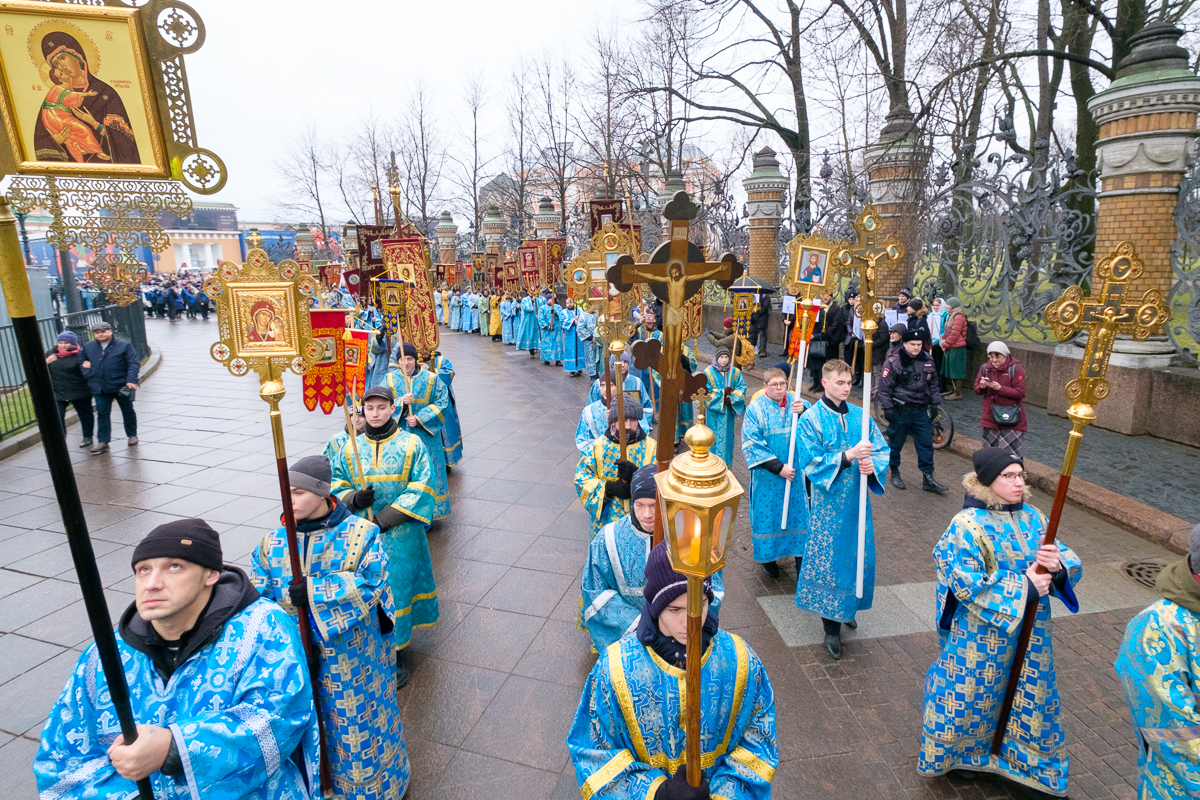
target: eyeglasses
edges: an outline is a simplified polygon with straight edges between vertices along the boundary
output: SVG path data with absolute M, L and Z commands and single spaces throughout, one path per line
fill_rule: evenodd
M 787 383 L 785 382 L 774 381 L 767 384 L 767 388 L 771 388 L 775 389 L 780 388 L 787 388 Z
M 1027 482 L 1029 476 L 1028 472 L 1023 471 L 1018 473 L 1001 473 L 998 477 L 1006 480 L 1012 482 L 1019 480 L 1022 482 Z

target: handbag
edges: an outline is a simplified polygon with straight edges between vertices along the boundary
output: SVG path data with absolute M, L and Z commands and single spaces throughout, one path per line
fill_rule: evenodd
M 992 407 L 992 414 L 993 420 L 997 425 L 1004 426 L 1010 426 L 1015 425 L 1019 422 L 1020 416 L 1020 405 L 1006 406 L 1002 406 L 993 402 Z
M 810 341 L 808 355 L 809 359 L 823 360 L 827 359 L 827 342 L 823 341 Z

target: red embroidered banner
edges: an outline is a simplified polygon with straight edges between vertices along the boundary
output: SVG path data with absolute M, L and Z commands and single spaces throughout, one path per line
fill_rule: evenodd
M 536 292 L 542 284 L 541 263 L 541 249 L 538 243 L 531 243 L 518 247 L 518 263 L 522 282 L 526 291 L 531 294 Z
M 345 392 L 343 361 L 344 357 L 343 333 L 345 328 L 346 312 L 342 310 L 311 310 L 310 314 L 314 341 L 323 346 L 323 353 L 302 378 L 304 406 L 311 411 L 320 405 L 322 412 L 327 415 L 344 402 Z
M 352 399 L 356 405 L 364 390 L 367 364 L 370 350 L 370 338 L 372 333 L 366 330 L 346 329 L 343 336 L 344 353 L 343 364 L 344 370 L 343 389 L 358 394 Z

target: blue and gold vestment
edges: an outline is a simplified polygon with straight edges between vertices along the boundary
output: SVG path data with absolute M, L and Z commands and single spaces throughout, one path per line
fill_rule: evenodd
M 822 400 L 805 411 L 799 422 L 798 441 L 803 442 L 806 465 L 802 472 L 812 485 L 809 509 L 809 532 L 795 596 L 796 606 L 830 620 L 845 622 L 853 620 L 857 611 L 872 608 L 874 587 L 875 553 L 871 503 L 868 494 L 863 595 L 861 599 L 856 596 L 858 537 L 858 510 L 861 475 L 856 464 L 842 465 L 843 453 L 861 441 L 862 410 L 858 405 L 845 404 L 846 414 L 840 414 Z M 872 447 L 872 474 L 867 477 L 870 493 L 883 494 L 883 482 L 889 464 L 890 448 L 874 422 L 870 420 L 869 434 Z
M 512 344 L 516 341 L 515 330 L 515 319 L 517 311 L 517 302 L 509 297 L 501 301 L 500 307 L 500 311 L 502 323 L 502 343 L 507 344 Z
M 727 372 L 722 373 L 712 365 L 703 371 L 708 381 L 708 390 L 710 397 L 707 404 L 706 424 L 714 433 L 716 440 L 712 452 L 724 460 L 727 465 L 732 467 L 736 435 L 735 426 L 737 417 L 745 412 L 747 386 L 740 370 L 731 364 Z M 729 404 L 725 402 L 724 392 L 725 388 L 730 388 Z
M 607 525 L 591 540 L 581 585 L 583 625 L 591 636 L 596 651 L 601 652 L 624 635 L 635 630 L 644 605 L 645 567 L 650 552 L 651 534 L 643 532 L 634 525 L 629 514 Z M 725 593 L 720 570 L 711 577 L 714 599 L 710 606 L 711 613 L 717 613 Z
M 547 363 L 562 360 L 562 349 L 563 309 L 557 305 L 544 304 L 539 306 L 537 314 L 539 333 L 539 354 L 542 361 Z
M 742 454 L 751 471 L 751 480 L 749 508 L 754 560 L 759 563 L 769 563 L 785 557 L 803 557 L 810 523 L 807 491 L 802 471 L 808 459 L 798 429 L 792 463 L 796 471 L 789 497 L 787 528 L 781 528 L 784 493 L 787 481 L 761 465 L 776 458 L 786 466 L 788 462 L 788 447 L 791 442 L 792 402 L 797 398 L 789 391 L 784 408 L 763 394 L 758 396 L 749 404 L 742 426 Z
M 418 437 L 425 446 L 433 474 L 436 504 L 433 519 L 438 520 L 448 517 L 451 509 L 446 468 L 446 455 L 441 433 L 449 406 L 449 395 L 445 382 L 421 366 L 409 381 L 400 370 L 394 370 L 387 375 L 387 384 L 395 394 L 396 404 L 393 414 L 401 429 Z M 412 408 L 407 410 L 401 403 L 401 399 L 407 392 L 413 395 Z M 417 426 L 409 428 L 406 417 L 408 413 L 417 417 Z
M 630 513 L 630 501 L 605 495 L 605 482 L 618 480 L 616 463 L 620 458 L 620 446 L 604 435 L 595 439 L 591 447 L 582 454 L 574 476 L 574 484 L 584 508 L 590 516 L 590 536 L 594 537 L 605 525 Z M 646 437 L 635 443 L 627 446 L 627 459 L 637 467 L 655 462 L 656 440 Z
M 1163 597 L 1130 621 L 1115 664 L 1131 711 L 1137 738 L 1140 775 L 1138 800 L 1171 800 L 1200 797 L 1200 614 Z
M 992 756 L 990 749 L 1030 593 L 1035 592 L 1024 572 L 1033 564 L 1046 527 L 1046 516 L 1028 504 L 1013 512 L 968 507 L 956 515 L 932 554 L 937 564 L 937 624 L 943 651 L 927 672 L 924 702 L 924 722 L 917 770 L 930 777 L 956 769 L 992 772 L 1029 787 L 1058 796 L 1067 794 L 1069 760 L 1064 740 L 1051 637 L 1051 608 L 1048 597 L 1042 597 L 999 757 Z M 1069 548 L 1057 542 L 1067 575 L 1050 589 L 1073 611 L 1079 608 L 1072 588 L 1083 572 L 1079 559 Z
M 322 717 L 335 793 L 328 800 L 399 800 L 405 792 L 410 774 L 396 694 L 393 625 L 396 614 L 387 577 L 388 561 L 381 544 L 378 525 L 351 514 L 340 501 L 322 523 L 297 522 L 297 536 L 306 580 L 315 645 L 321 649 L 319 682 Z M 288 588 L 292 578 L 285 528 L 281 527 L 266 536 L 253 555 L 253 581 L 256 589 L 297 618 L 297 610 L 290 602 Z
M 671 666 L 637 640 L 636 633 L 624 637 L 604 651 L 590 673 L 567 740 L 583 800 L 595 797 L 625 800 L 653 798 L 659 786 L 684 763 L 685 743 L 681 697 L 684 693 L 685 671 Z M 771 785 L 778 762 L 773 691 L 760 659 L 740 637 L 719 629 L 702 661 L 701 758 L 713 800 L 766 800 L 771 795 Z
M 562 356 L 564 372 L 574 372 L 583 370 L 585 365 L 584 353 L 585 347 L 578 335 L 583 312 L 572 308 L 565 308 L 563 312 L 563 321 L 561 338 L 562 342 Z
M 609 409 L 605 406 L 602 400 L 596 400 L 584 408 L 577 426 L 575 437 L 575 443 L 580 452 L 587 452 L 596 438 L 603 435 L 609 429 L 608 416 Z M 641 423 L 643 430 L 649 431 L 653 423 L 652 413 L 649 408 L 644 408 Z
M 412 629 L 436 624 L 439 617 L 437 595 L 426 531 L 431 521 L 435 506 L 432 469 L 426 448 L 419 438 L 398 428 L 391 435 L 379 440 L 372 440 L 365 434 L 358 436 L 357 441 L 366 483 L 375 486 L 375 501 L 371 509 L 375 515 L 389 506 L 407 516 L 406 521 L 380 534 L 380 540 L 388 560 L 388 579 L 396 610 L 394 636 L 396 648 L 401 649 L 409 645 Z M 341 499 L 364 485 L 357 473 L 351 448 L 347 443 L 338 459 L 332 463 L 332 492 Z
M 461 431 L 461 426 L 452 385 L 455 373 L 451 361 L 440 353 L 434 355 L 431 365 L 432 369 L 443 382 L 447 390 L 448 404 L 442 429 L 442 439 L 447 467 L 457 466 L 461 461 L 463 453 L 463 445 Z
M 452 330 L 463 330 L 462 322 L 463 316 L 463 300 L 460 294 L 455 294 L 450 297 L 449 304 L 450 319 L 449 320 L 449 328 Z
M 527 295 L 521 299 L 518 308 L 516 331 L 516 349 L 521 350 L 535 350 L 539 347 L 538 335 L 537 312 L 533 298 Z
M 169 728 L 183 764 L 182 779 L 155 772 L 150 777 L 156 799 L 175 800 L 309 800 L 308 787 L 319 781 L 317 720 L 299 632 L 294 621 L 274 603 L 260 598 L 229 619 L 217 637 L 179 666 L 165 683 L 150 658 L 117 636 L 117 644 L 129 688 L 133 716 L 139 723 Z M 94 643 L 82 653 L 64 690 L 48 718 L 34 766 L 40 797 L 61 800 L 127 800 L 138 797 L 136 785 L 116 772 L 106 752 L 121 731 Z M 293 761 L 293 754 L 303 744 L 302 756 Z

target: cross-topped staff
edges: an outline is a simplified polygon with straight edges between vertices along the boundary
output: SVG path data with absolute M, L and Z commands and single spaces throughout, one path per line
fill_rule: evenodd
M 274 445 L 293 588 L 306 585 L 298 545 L 280 408 L 279 404 L 287 392 L 281 377 L 286 369 L 303 375 L 325 350 L 313 337 L 307 302 L 318 290 L 317 282 L 290 259 L 274 264 L 262 247 L 262 238 L 254 234 L 248 239 L 251 246 L 244 265 L 221 261 L 215 274 L 205 281 L 204 290 L 216 303 L 219 338 L 210 348 L 210 355 L 238 378 L 254 370 L 260 376 L 260 396 L 270 407 L 269 417 Z M 320 739 L 320 782 L 323 793 L 332 791 L 332 780 L 320 709 L 319 685 L 315 679 L 311 681 Z M 302 645 L 307 658 L 318 656 L 306 604 L 297 607 Z
M 1067 413 L 1072 424 L 1054 499 L 1042 544 L 1054 544 L 1084 427 L 1095 421 L 1097 404 L 1108 395 L 1111 387 L 1105 376 L 1114 341 L 1118 334 L 1130 335 L 1137 341 L 1145 340 L 1169 319 L 1170 312 L 1160 289 L 1149 289 L 1138 301 L 1126 302 L 1128 284 L 1143 274 L 1145 267 L 1132 242 L 1124 241 L 1107 257 L 1098 262 L 1094 272 L 1103 282 L 1098 293 L 1087 299 L 1079 285 L 1070 286 L 1045 309 L 1044 317 L 1059 340 L 1065 340 L 1086 329 L 1088 337 L 1078 377 L 1067 383 L 1064 394 L 1071 403 Z M 1032 592 L 1023 617 L 1021 630 L 990 752 L 998 755 L 1007 732 L 1008 722 L 1037 614 L 1040 597 Z M 1047 571 L 1038 564 L 1037 572 Z
M 662 377 L 657 444 L 657 472 L 668 470 L 674 450 L 676 420 L 682 397 L 691 398 L 708 383 L 703 375 L 693 375 L 680 367 L 683 342 L 684 306 L 688 298 L 701 289 L 705 280 L 716 280 L 725 290 L 744 273 L 744 268 L 733 253 L 724 253 L 717 262 L 706 262 L 700 249 L 688 240 L 690 222 L 698 215 L 698 209 L 685 191 L 676 193 L 661 213 L 670 223 L 670 237 L 655 250 L 648 263 L 636 263 L 631 256 L 621 255 L 607 273 L 608 281 L 622 292 L 629 292 L 636 283 L 646 283 L 664 305 L 663 340 L 640 340 L 631 349 L 638 369 L 655 369 Z M 656 524 L 653 541 L 655 545 L 663 539 L 660 520 Z
M 854 226 L 858 236 L 858 245 L 843 245 L 835 255 L 835 268 L 844 276 L 855 270 L 859 278 L 860 302 L 856 312 L 859 317 L 864 343 L 863 370 L 863 406 L 861 442 L 870 446 L 870 413 L 872 372 L 872 338 L 878 327 L 876 320 L 883 312 L 882 302 L 875 296 L 875 283 L 880 265 L 893 269 L 904 255 L 904 246 L 894 234 L 888 234 L 881 245 L 876 244 L 876 237 L 883 221 L 874 205 L 867 205 L 855 221 Z M 866 513 L 868 481 L 862 478 L 860 485 L 856 579 L 856 597 L 862 598 L 864 581 Z

